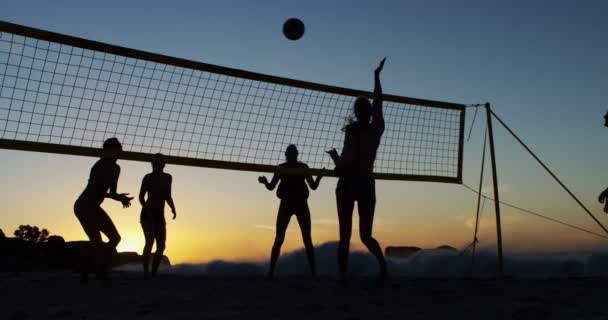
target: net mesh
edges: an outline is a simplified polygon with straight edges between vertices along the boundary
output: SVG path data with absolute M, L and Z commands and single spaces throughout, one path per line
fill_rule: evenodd
M 288 144 L 296 144 L 300 152 L 300 159 L 312 168 L 333 168 L 333 163 L 324 151 L 332 148 L 341 149 L 344 136 L 341 130 L 352 108 L 353 96 L 338 94 L 243 78 L 117 55 L 5 32 L 0 32 L 0 138 L 4 139 L 98 148 L 106 138 L 117 136 L 126 151 L 149 153 L 161 152 L 168 155 L 251 164 L 275 165 L 284 161 L 284 150 Z M 376 173 L 454 177 L 458 175 L 461 110 L 447 109 L 385 101 L 384 108 L 386 127 L 378 152 L 375 168 Z

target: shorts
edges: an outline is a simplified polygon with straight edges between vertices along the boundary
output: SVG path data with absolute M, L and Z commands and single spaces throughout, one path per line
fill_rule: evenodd
M 364 202 L 376 202 L 375 185 L 375 179 L 372 177 L 340 177 L 337 184 L 336 193 L 336 197 L 346 200 Z
M 114 224 L 108 215 L 97 202 L 79 198 L 74 205 L 74 212 L 90 241 L 101 244 L 102 242 L 101 233 L 104 233 L 110 241 L 115 241 L 116 243 L 120 240 L 120 236 Z
M 163 247 L 166 240 L 166 223 L 164 217 L 164 210 L 151 210 L 147 207 L 143 207 L 141 213 L 140 218 L 140 222 L 146 239 L 154 239 L 157 244 L 157 248 L 160 243 Z
M 279 210 L 277 218 L 277 231 L 282 230 L 286 230 L 287 226 L 292 215 L 295 215 L 302 231 L 310 232 L 311 228 L 311 223 L 310 212 L 306 198 L 302 199 L 282 199 L 280 203 Z

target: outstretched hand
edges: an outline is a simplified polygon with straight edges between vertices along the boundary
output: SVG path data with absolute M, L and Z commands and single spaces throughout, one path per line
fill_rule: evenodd
M 604 203 L 605 204 L 604 208 L 604 212 L 608 214 L 608 188 L 605 190 L 599 195 L 598 200 L 600 203 Z
M 135 199 L 132 197 L 128 197 L 129 193 L 120 193 L 118 199 L 122 204 L 124 209 L 130 207 L 131 203 L 130 203 L 132 199 Z
M 318 175 L 316 179 L 317 183 L 321 180 L 323 176 L 322 175 Z M 326 167 L 323 167 L 322 170 L 326 170 Z
M 332 150 L 324 151 L 328 154 L 329 154 L 332 159 L 336 159 L 339 156 L 335 148 L 330 149 Z
M 382 70 L 383 70 L 384 64 L 386 60 L 386 57 L 382 59 L 378 66 L 375 70 L 374 73 L 377 75 L 379 75 Z
M 258 179 L 259 183 L 261 183 L 267 185 L 269 183 L 266 177 L 264 176 L 260 176 Z
M 598 200 L 600 203 L 604 203 L 604 202 L 608 201 L 608 188 L 602 192 L 599 196 Z

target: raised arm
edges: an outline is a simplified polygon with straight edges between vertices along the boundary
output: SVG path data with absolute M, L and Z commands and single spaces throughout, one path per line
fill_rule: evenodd
M 607 188 L 600 194 L 598 199 L 600 203 L 604 203 L 605 204 L 604 211 L 606 213 L 608 213 L 608 188 Z
M 334 163 L 335 167 L 339 167 L 341 163 L 341 158 L 335 148 L 332 148 L 332 149 L 325 152 L 330 156 Z
M 312 190 L 316 190 L 318 188 L 320 181 L 322 178 L 321 174 L 317 176 L 315 180 L 311 177 L 313 176 L 307 175 L 305 179 Z M 325 168 L 322 169 L 325 170 Z
M 306 180 L 308 184 L 312 190 L 316 190 L 318 188 L 320 181 L 322 178 L 322 176 L 320 175 L 315 178 L 317 179 L 313 179 L 312 176 L 306 176 Z
M 380 78 L 380 74 L 384 66 L 386 58 L 381 60 L 379 65 L 374 72 L 374 92 L 372 107 L 372 124 L 376 124 L 384 127 L 383 111 L 382 90 Z
M 600 194 L 598 199 L 600 203 L 602 203 L 608 199 L 608 188 L 606 189 Z
M 172 191 L 171 193 L 172 187 L 172 177 L 173 176 L 169 175 L 168 184 L 167 198 L 166 201 L 169 206 L 171 209 L 173 216 L 173 220 L 175 220 L 176 216 L 176 211 L 174 203 L 172 196 Z
M 266 188 L 271 191 L 274 190 L 280 179 L 275 173 L 271 181 L 269 183 L 265 176 L 260 176 L 258 179 L 259 182 L 265 185 Z

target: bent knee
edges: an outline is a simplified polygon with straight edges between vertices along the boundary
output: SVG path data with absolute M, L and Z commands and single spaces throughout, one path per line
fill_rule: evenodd
M 116 234 L 116 235 L 109 239 L 108 245 L 115 247 L 119 244 L 121 240 L 121 236 L 118 234 Z
M 370 235 L 366 234 L 362 234 L 361 236 L 360 234 L 360 238 L 363 243 L 366 244 L 374 242 L 376 240 Z

